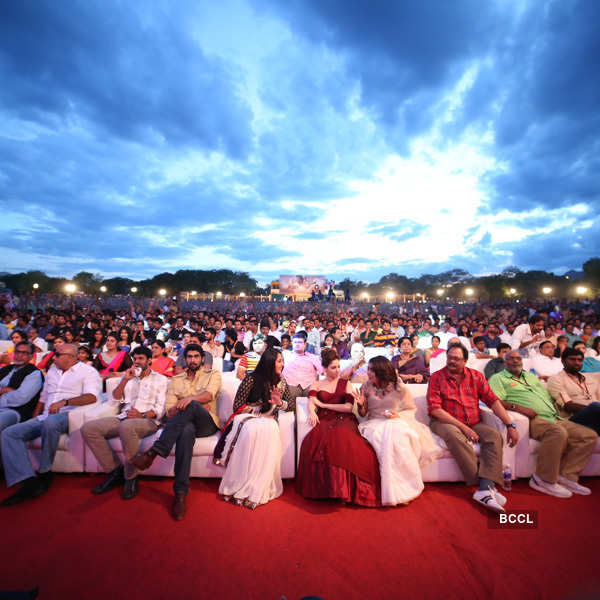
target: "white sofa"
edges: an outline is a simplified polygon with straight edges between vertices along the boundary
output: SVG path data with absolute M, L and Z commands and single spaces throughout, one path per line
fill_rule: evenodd
M 222 477 L 224 468 L 213 464 L 213 451 L 219 437 L 218 433 L 209 437 L 197 438 L 194 446 L 192 463 L 190 472 L 192 477 Z M 295 460 L 295 416 L 293 412 L 280 413 L 279 422 L 283 452 L 281 463 L 282 478 L 295 478 L 296 467 Z M 222 388 L 217 401 L 217 413 L 223 425 L 232 413 L 233 402 L 240 382 L 232 371 L 231 373 L 222 373 Z M 144 474 L 162 476 L 173 476 L 175 458 L 174 449 L 167 459 L 157 459 Z M 116 414 L 117 410 L 109 401 L 89 408 L 85 413 L 85 422 L 95 419 Z M 85 471 L 90 472 L 98 472 L 102 470 L 94 455 L 86 444 L 85 449 Z M 122 445 L 118 437 L 110 440 L 110 444 L 122 462 L 124 459 Z M 161 427 L 156 434 L 144 438 L 140 446 L 141 451 L 147 450 L 162 431 Z M 120 378 L 112 378 L 107 381 L 107 398 L 112 397 L 112 393 L 118 384 Z
M 65 473 L 78 472 L 83 472 L 85 469 L 85 445 L 80 430 L 87 412 L 100 405 L 100 403 L 95 403 L 89 405 L 83 406 L 70 410 L 68 414 L 69 420 L 69 433 L 60 435 L 58 447 L 52 467 L 52 471 Z M 36 471 L 39 465 L 42 443 L 41 436 L 29 442 L 28 443 L 28 452 L 33 466 Z
M 516 471 L 517 477 L 524 478 L 529 478 L 535 471 L 539 442 L 529 437 L 529 419 L 520 413 L 510 412 L 511 415 L 517 427 L 519 434 L 519 441 L 516 447 Z M 595 450 L 582 473 L 583 476 L 600 476 L 600 438 L 596 444 Z
M 463 476 L 457 464 L 447 449 L 445 453 L 438 459 L 426 466 L 422 472 L 424 482 L 433 482 L 442 481 L 446 482 L 463 481 Z M 506 443 L 506 428 L 490 409 L 486 407 L 482 409 L 482 421 L 499 430 L 504 440 L 503 453 L 503 462 L 510 467 L 515 479 L 515 449 L 509 447 Z M 408 387 L 413 397 L 417 409 L 416 414 L 417 420 L 429 426 L 429 420 L 427 410 L 427 403 L 426 398 L 427 384 L 409 384 Z M 311 429 L 308 421 L 307 398 L 299 398 L 297 402 L 296 417 L 298 437 L 298 458 L 302 442 Z M 474 448 L 477 455 L 479 454 L 479 444 L 475 444 Z

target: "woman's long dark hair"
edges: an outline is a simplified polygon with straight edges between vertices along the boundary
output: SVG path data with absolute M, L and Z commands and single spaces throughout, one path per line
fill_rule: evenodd
M 391 362 L 385 357 L 381 356 L 377 356 L 370 359 L 368 363 L 376 377 L 378 384 L 384 389 L 390 382 L 396 387 L 398 379 L 395 368 Z
M 280 381 L 280 377 L 275 370 L 275 363 L 278 357 L 281 353 L 273 348 L 267 347 L 264 351 L 260 359 L 256 368 L 250 376 L 255 380 L 251 391 L 248 397 L 248 403 L 253 404 L 262 403 L 261 412 L 267 412 L 271 407 L 269 401 L 271 397 L 271 387 L 276 386 Z

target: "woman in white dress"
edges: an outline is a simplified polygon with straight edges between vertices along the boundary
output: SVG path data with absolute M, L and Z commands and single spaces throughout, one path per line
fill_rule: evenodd
M 223 495 L 224 500 L 253 509 L 257 506 L 281 495 L 283 491 L 280 466 L 282 451 L 278 420 L 279 410 L 295 411 L 295 401 L 291 399 L 287 384 L 281 377 L 284 364 L 282 354 L 273 348 L 265 349 L 255 370 L 244 378 L 237 391 L 233 407 L 234 414 L 232 427 L 227 437 L 220 462 L 226 469 L 218 492 Z
M 392 363 L 385 357 L 378 356 L 371 359 L 368 364 L 368 380 L 355 396 L 358 406 L 359 414 L 367 418 L 359 424 L 359 431 L 369 442 L 375 450 L 378 458 L 381 478 L 381 497 L 383 505 L 394 505 L 407 503 L 419 496 L 424 488 L 421 473 L 421 468 L 443 454 L 443 450 L 435 441 L 431 432 L 427 426 L 417 421 L 415 417 L 416 409 L 409 390 L 398 378 Z

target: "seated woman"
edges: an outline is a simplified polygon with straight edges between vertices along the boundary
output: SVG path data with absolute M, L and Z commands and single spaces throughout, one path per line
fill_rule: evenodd
M 414 348 L 409 338 L 404 337 L 399 340 L 399 345 L 400 353 L 392 358 L 392 363 L 403 383 L 427 383 L 430 374 L 425 362 L 423 354 Z
M 282 354 L 273 348 L 267 348 L 263 352 L 256 368 L 251 374 L 247 374 L 238 389 L 233 406 L 234 414 L 231 430 L 227 436 L 220 463 L 226 468 L 218 491 L 226 501 L 232 500 L 237 504 L 253 509 L 281 495 L 283 491 L 280 467 L 282 450 L 278 421 L 279 410 L 295 411 L 295 402 L 291 399 L 286 382 L 280 377 L 284 364 Z
M 360 394 L 355 394 L 359 409 L 359 414 L 368 418 L 359 425 L 359 431 L 375 450 L 378 458 L 381 477 L 381 500 L 383 505 L 395 505 L 409 502 L 418 496 L 424 488 L 420 469 L 442 455 L 444 451 L 435 441 L 428 427 L 418 422 L 415 417 L 416 409 L 409 390 L 397 377 L 396 372 L 391 362 L 386 357 L 378 356 L 371 359 L 368 366 L 368 382 L 361 387 Z
M 19 343 L 28 341 L 25 332 L 17 329 L 14 329 L 10 335 L 11 340 L 13 345 L 6 350 L 0 357 L 0 365 L 8 365 L 12 363 L 14 358 L 14 349 Z M 31 362 L 34 362 L 33 358 Z
M 119 340 L 115 332 L 109 332 L 106 337 L 106 350 L 99 353 L 94 360 L 93 366 L 97 369 L 100 375 L 103 380 L 114 377 L 117 377 L 132 366 L 132 360 L 126 351 L 118 349 Z
M 64 338 L 60 336 L 56 336 L 53 341 L 53 345 L 54 347 L 53 351 L 47 353 L 37 364 L 37 368 L 41 370 L 45 376 L 47 372 L 54 363 L 54 358 L 55 354 L 65 342 Z
M 340 367 L 337 352 L 332 349 L 323 349 L 321 354 L 322 364 L 325 370 L 325 379 L 314 383 L 310 388 L 308 405 L 309 421 L 313 428 L 303 441 L 301 446 L 296 484 L 297 492 L 308 498 L 331 498 L 366 506 L 380 506 L 380 478 L 377 458 L 373 449 L 359 434 L 356 417 L 352 413 L 354 401 L 351 382 L 340 377 Z
M 128 353 L 132 350 L 132 335 L 131 330 L 127 327 L 121 327 L 118 332 L 119 338 L 118 346 L 119 350 L 122 350 Z
M 93 333 L 93 340 L 90 346 L 90 348 L 94 357 L 95 358 L 99 353 L 103 351 L 105 343 L 104 332 L 102 329 L 95 329 Z
M 439 347 L 441 342 L 440 338 L 436 335 L 431 337 L 431 347 L 425 350 L 424 357 L 425 363 L 428 367 L 431 359 L 436 357 L 446 352 L 445 350 Z
M 166 348 L 165 344 L 162 340 L 156 339 L 151 346 L 152 355 L 151 370 L 168 377 L 172 377 L 174 373 L 174 369 L 175 361 L 166 355 Z

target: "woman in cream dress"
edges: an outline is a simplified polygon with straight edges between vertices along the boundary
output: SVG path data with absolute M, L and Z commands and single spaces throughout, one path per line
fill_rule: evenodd
M 387 358 L 379 356 L 371 359 L 368 364 L 368 380 L 355 396 L 359 409 L 359 414 L 367 418 L 359 424 L 359 431 L 372 446 L 377 454 L 381 478 L 381 496 L 382 504 L 391 506 L 409 502 L 421 494 L 424 487 L 421 474 L 421 468 L 442 455 L 444 451 L 435 441 L 431 432 L 427 426 L 417 421 L 415 417 L 416 408 L 408 388 L 398 379 L 393 365 Z

